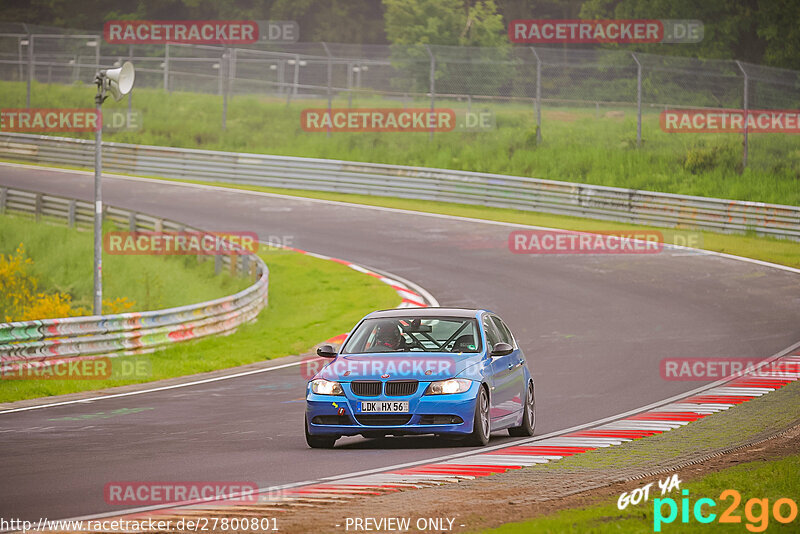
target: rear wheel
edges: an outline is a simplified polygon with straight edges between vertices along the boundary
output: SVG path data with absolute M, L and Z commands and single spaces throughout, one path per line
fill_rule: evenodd
M 305 419 L 305 436 L 308 446 L 312 448 L 322 448 L 329 449 L 334 447 L 335 442 L 338 438 L 335 436 L 316 436 L 309 433 L 307 416 Z
M 490 429 L 489 400 L 485 388 L 481 387 L 477 396 L 473 426 L 473 431 L 467 438 L 466 443 L 475 446 L 483 446 L 489 443 Z
M 508 432 L 510 436 L 517 437 L 533 436 L 535 427 L 535 408 L 534 387 L 532 382 L 530 382 L 527 389 L 525 403 L 523 407 L 523 418 L 521 426 L 508 428 Z

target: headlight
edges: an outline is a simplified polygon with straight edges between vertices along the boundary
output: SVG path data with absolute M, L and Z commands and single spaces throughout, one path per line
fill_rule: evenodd
M 313 393 L 323 395 L 343 395 L 343 389 L 339 383 L 322 379 L 316 379 L 311 382 L 311 389 Z
M 448 380 L 433 382 L 428 387 L 426 394 L 436 395 L 441 394 L 449 394 L 462 393 L 468 391 L 471 386 L 472 381 L 464 379 L 450 379 Z

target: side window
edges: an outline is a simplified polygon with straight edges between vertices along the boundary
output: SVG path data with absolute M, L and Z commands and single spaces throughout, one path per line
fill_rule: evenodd
M 513 347 L 516 347 L 512 334 L 508 328 L 499 317 L 495 316 L 490 316 L 495 325 L 502 341 L 509 344 Z
M 502 340 L 496 329 L 492 321 L 490 320 L 488 315 L 484 315 L 483 320 L 483 326 L 486 333 L 488 347 L 489 351 L 498 343 Z

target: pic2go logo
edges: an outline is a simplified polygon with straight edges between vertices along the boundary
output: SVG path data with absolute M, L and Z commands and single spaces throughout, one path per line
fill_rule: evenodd
M 686 524 L 690 522 L 690 511 L 697 522 L 706 524 L 711 523 L 717 518 L 717 514 L 711 512 L 710 509 L 718 505 L 712 498 L 702 498 L 697 500 L 692 507 L 689 501 L 689 490 L 683 489 L 680 507 L 674 498 L 657 498 L 653 500 L 654 514 L 653 522 L 654 532 L 662 532 L 662 524 L 672 524 L 681 514 L 681 523 Z M 746 529 L 751 532 L 763 532 L 768 528 L 770 512 L 776 521 L 783 524 L 791 523 L 797 518 L 798 512 L 797 503 L 790 498 L 781 498 L 774 501 L 771 509 L 767 498 L 751 498 L 745 503 L 744 514 L 746 521 Z M 742 523 L 742 517 L 736 512 L 742 500 L 741 494 L 737 491 L 732 489 L 727 489 L 720 494 L 719 499 L 724 502 L 730 498 L 732 502 L 719 517 L 718 522 L 735 524 Z

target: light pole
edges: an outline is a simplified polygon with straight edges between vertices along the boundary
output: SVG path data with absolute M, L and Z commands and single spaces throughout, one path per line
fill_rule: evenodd
M 95 98 L 97 125 L 95 143 L 95 159 L 94 192 L 95 207 L 94 224 L 94 315 L 102 315 L 102 216 L 103 212 L 101 180 L 102 170 L 102 118 L 101 107 L 107 96 L 107 91 L 118 101 L 132 90 L 135 77 L 134 68 L 132 64 L 126 61 L 120 68 L 99 70 L 95 78 L 97 89 Z

